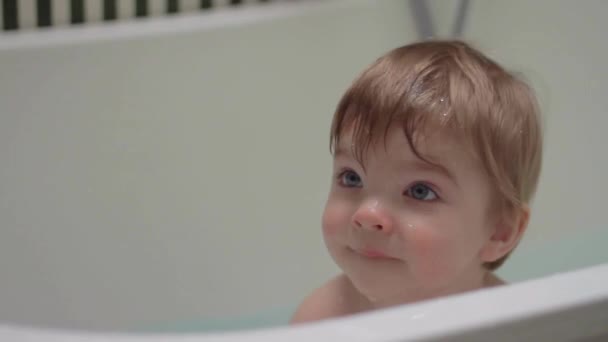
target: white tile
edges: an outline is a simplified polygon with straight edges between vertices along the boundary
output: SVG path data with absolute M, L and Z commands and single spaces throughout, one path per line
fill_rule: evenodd
M 179 5 L 179 12 L 189 12 L 198 11 L 200 8 L 200 0 L 180 0 Z
M 167 1 L 165 0 L 148 0 L 148 15 L 151 16 L 162 16 L 166 14 Z
M 18 21 L 19 29 L 29 29 L 37 27 L 37 15 L 36 0 L 18 0 Z
M 84 6 L 85 8 L 85 22 L 98 22 L 103 20 L 103 0 L 85 0 Z
M 118 0 L 116 1 L 117 9 L 117 19 L 127 19 L 135 17 L 135 0 Z
M 70 21 L 70 0 L 52 0 L 51 5 L 51 11 L 52 15 L 51 19 L 53 26 L 64 26 L 69 25 Z
M 230 4 L 230 0 L 213 0 L 213 8 L 217 8 L 228 7 Z

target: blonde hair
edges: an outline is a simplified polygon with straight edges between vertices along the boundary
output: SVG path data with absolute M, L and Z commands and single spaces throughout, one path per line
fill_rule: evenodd
M 393 50 L 378 59 L 357 78 L 343 96 L 338 105 L 332 122 L 330 149 L 333 153 L 343 133 L 353 127 L 353 147 L 355 155 L 360 159 L 370 145 L 386 137 L 389 128 L 396 124 L 401 125 L 413 151 L 420 159 L 427 160 L 416 150 L 416 141 L 431 129 L 445 130 L 460 137 L 483 166 L 497 195 L 497 203 L 502 213 L 512 213 L 530 202 L 536 190 L 541 167 L 542 153 L 542 134 L 539 109 L 533 90 L 523 81 L 463 41 L 425 41 L 404 46 Z M 484 266 L 490 269 L 496 269 L 506 260 L 508 255 Z

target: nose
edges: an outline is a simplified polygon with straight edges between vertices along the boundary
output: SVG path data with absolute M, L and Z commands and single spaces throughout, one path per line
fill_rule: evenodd
M 363 203 L 353 215 L 352 219 L 354 226 L 367 230 L 385 233 L 390 233 L 393 228 L 393 224 L 389 215 L 380 206 L 379 202 L 377 200 Z

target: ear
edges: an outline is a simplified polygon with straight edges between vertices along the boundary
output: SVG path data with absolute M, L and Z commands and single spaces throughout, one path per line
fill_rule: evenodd
M 505 256 L 515 248 L 521 239 L 528 225 L 530 214 L 529 206 L 523 205 L 521 208 L 514 210 L 508 215 L 502 216 L 503 217 L 495 222 L 492 233 L 480 252 L 480 258 L 483 263 L 493 262 Z

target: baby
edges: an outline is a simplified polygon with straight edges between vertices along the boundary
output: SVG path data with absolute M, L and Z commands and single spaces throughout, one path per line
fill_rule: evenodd
M 530 87 L 483 54 L 462 41 L 428 41 L 407 45 L 391 51 L 377 60 L 354 81 L 337 106 L 331 129 L 331 150 L 333 157 L 333 179 L 322 219 L 323 236 L 330 255 L 343 272 L 310 294 L 298 308 L 291 321 L 297 323 L 336 317 L 504 284 L 493 272 L 502 264 L 519 242 L 526 229 L 530 215 L 529 204 L 535 192 L 541 167 L 542 137 L 538 105 Z

